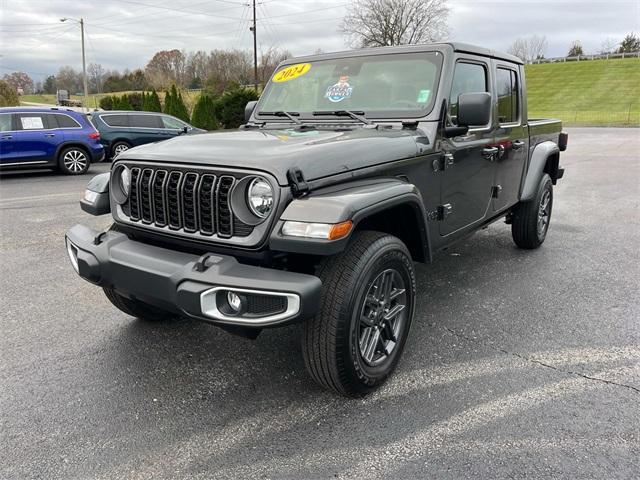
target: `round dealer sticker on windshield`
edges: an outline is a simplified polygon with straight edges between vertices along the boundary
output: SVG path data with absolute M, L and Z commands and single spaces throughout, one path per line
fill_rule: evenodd
M 307 63 L 293 65 L 286 67 L 275 74 L 273 78 L 273 81 L 278 83 L 287 81 L 292 80 L 301 76 L 307 73 L 311 69 L 311 64 Z
M 329 99 L 332 102 L 336 103 L 348 98 L 352 95 L 353 89 L 348 82 L 350 78 L 347 75 L 341 76 L 339 82 L 329 87 L 328 88 L 325 94 L 325 98 Z

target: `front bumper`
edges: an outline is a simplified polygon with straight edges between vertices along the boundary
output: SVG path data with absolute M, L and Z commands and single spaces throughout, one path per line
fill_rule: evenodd
M 66 241 L 72 245 L 70 254 L 75 256 L 77 271 L 81 277 L 94 284 L 114 289 L 123 295 L 184 315 L 215 323 L 259 328 L 285 324 L 307 319 L 316 314 L 319 307 L 322 284 L 319 278 L 309 275 L 241 264 L 233 257 L 215 254 L 199 256 L 158 247 L 129 239 L 125 234 L 113 231 L 101 233 L 82 225 L 76 225 L 67 232 Z M 242 294 L 281 297 L 287 301 L 284 311 L 263 316 L 228 316 L 211 306 L 211 295 L 226 289 Z

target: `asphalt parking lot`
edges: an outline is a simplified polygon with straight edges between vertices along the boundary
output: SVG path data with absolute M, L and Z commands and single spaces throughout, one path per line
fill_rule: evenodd
M 68 263 L 63 240 L 65 230 L 77 222 L 107 228 L 110 219 L 91 217 L 80 211 L 77 201 L 91 174 L 76 178 L 40 173 L 3 174 L 0 181 L 0 479 L 46 478 L 323 478 L 639 478 L 640 459 L 640 129 L 569 129 L 570 149 L 561 157 L 566 175 L 556 190 L 549 238 L 540 250 L 528 252 L 515 249 L 507 225 L 496 223 L 439 256 L 433 265 L 417 267 L 419 294 L 412 334 L 397 373 L 379 392 L 362 400 L 347 400 L 316 388 L 304 369 L 295 327 L 265 332 L 255 341 L 238 338 L 208 325 L 185 320 L 153 325 L 127 317 L 110 305 L 100 290 L 79 279 Z M 106 171 L 109 164 L 98 164 L 91 173 Z

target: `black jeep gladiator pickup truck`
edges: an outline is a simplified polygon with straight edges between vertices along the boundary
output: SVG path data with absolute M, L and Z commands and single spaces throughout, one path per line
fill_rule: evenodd
M 262 329 L 303 321 L 302 352 L 311 377 L 322 386 L 344 395 L 359 396 L 379 386 L 396 367 L 406 342 L 415 309 L 416 285 L 414 262 L 430 262 L 437 252 L 493 221 L 506 218 L 517 246 L 528 249 L 539 248 L 547 235 L 553 200 L 553 186 L 564 175 L 558 160 L 568 141 L 559 120 L 528 120 L 524 68 L 519 58 L 470 45 L 446 43 L 360 50 L 290 59 L 278 67 L 258 102 L 247 104 L 246 123 L 238 130 L 183 137 L 131 149 L 118 156 L 109 172 L 91 180 L 80 206 L 93 215 L 112 214 L 115 224 L 103 233 L 77 224 L 66 233 L 66 246 L 74 269 L 86 280 L 103 288 L 108 299 L 124 313 L 151 321 L 177 315 L 206 321 L 254 339 Z

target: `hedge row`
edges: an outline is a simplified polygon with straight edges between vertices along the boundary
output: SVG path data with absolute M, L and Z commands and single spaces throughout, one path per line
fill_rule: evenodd
M 181 93 L 176 87 L 172 87 L 165 95 L 163 109 L 157 91 L 125 94 L 121 96 L 112 95 L 103 97 L 100 101 L 100 107 L 105 110 L 125 110 L 163 112 L 191 123 L 195 127 L 207 130 L 215 130 L 221 128 L 236 128 L 244 123 L 244 111 L 246 104 L 250 101 L 259 99 L 257 93 L 253 90 L 236 87 L 218 96 L 203 92 L 198 99 L 190 117 Z

